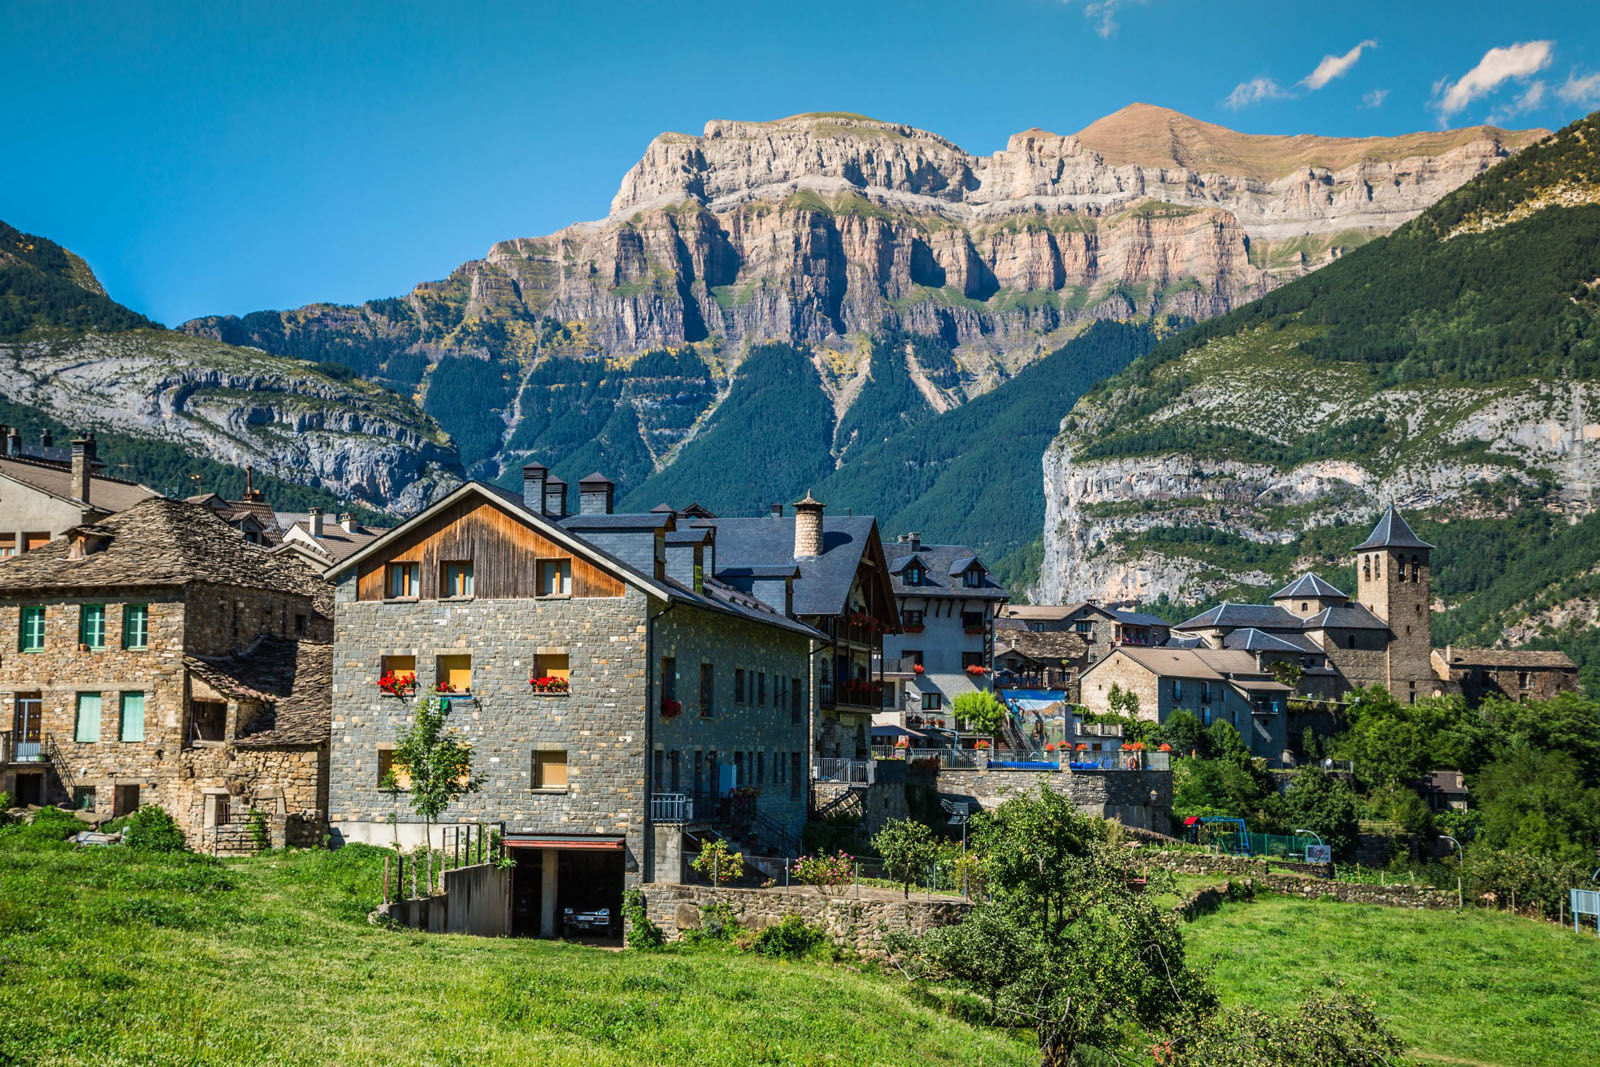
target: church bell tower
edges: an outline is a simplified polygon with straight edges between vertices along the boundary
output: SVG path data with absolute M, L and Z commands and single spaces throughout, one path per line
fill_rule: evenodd
M 1355 548 L 1358 583 L 1357 601 L 1389 627 L 1387 686 L 1396 699 L 1403 703 L 1431 693 L 1434 674 L 1431 662 L 1431 553 L 1434 546 L 1421 540 L 1391 503 L 1367 540 Z

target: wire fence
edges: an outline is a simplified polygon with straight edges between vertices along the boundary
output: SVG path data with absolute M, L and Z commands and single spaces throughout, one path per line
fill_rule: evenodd
M 722 857 L 713 855 L 709 870 L 699 863 L 699 853 L 685 853 L 685 883 L 743 889 L 791 889 L 808 885 L 833 895 L 861 897 L 863 890 L 888 890 L 926 899 L 972 900 L 980 887 L 962 863 L 940 862 L 903 875 L 878 858 L 848 856 L 845 862 L 828 865 L 826 876 L 818 877 L 816 864 L 805 864 L 806 856 L 769 856 L 741 855 L 735 870 L 724 869 Z

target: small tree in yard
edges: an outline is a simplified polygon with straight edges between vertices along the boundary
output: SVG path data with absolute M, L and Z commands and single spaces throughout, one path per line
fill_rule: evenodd
M 1118 684 L 1114 683 L 1107 695 L 1107 703 L 1110 713 L 1124 718 L 1138 720 L 1141 702 L 1138 694 L 1131 690 L 1125 690 Z
M 889 821 L 871 841 L 882 858 L 887 872 L 903 885 L 905 896 L 909 898 L 909 890 L 919 876 L 928 870 L 937 858 L 939 849 L 928 826 L 911 819 Z
M 446 726 L 449 704 L 430 694 L 417 700 L 411 726 L 400 738 L 393 752 L 391 768 L 383 783 L 384 788 L 394 790 L 401 788 L 396 768 L 404 769 L 409 779 L 410 803 L 413 811 L 425 819 L 428 847 L 432 847 L 431 829 L 434 822 L 456 799 L 481 788 L 481 780 L 472 775 L 471 747 Z
M 712 880 L 715 886 L 740 878 L 744 873 L 744 865 L 742 852 L 733 851 L 724 839 L 718 838 L 704 844 L 700 853 L 691 865 L 696 871 Z
M 956 719 L 966 724 L 969 729 L 981 732 L 992 738 L 997 734 L 1010 711 L 993 693 L 986 690 L 979 690 L 958 695 L 952 702 L 951 709 Z

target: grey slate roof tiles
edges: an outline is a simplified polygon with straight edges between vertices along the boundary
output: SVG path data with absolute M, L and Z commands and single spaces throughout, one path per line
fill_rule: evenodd
M 1009 595 L 984 571 L 980 586 L 967 586 L 963 578 L 968 569 L 975 563 L 981 564 L 973 550 L 965 545 L 938 545 L 919 542 L 916 546 L 904 541 L 889 541 L 884 544 L 893 590 L 897 596 L 956 596 L 974 599 L 999 599 Z M 921 584 L 911 585 L 904 581 L 905 570 L 913 558 L 919 560 L 925 574 Z
M 1309 599 L 1349 599 L 1345 594 L 1315 574 L 1309 572 L 1302 575 L 1272 595 L 1270 599 L 1277 600 L 1302 598 Z
M 225 657 L 185 656 L 185 666 L 205 682 L 231 698 L 263 703 L 264 710 L 249 723 L 248 730 L 235 741 L 242 747 L 320 744 L 330 738 L 333 650 L 332 644 L 263 636 L 243 653 Z
M 1382 548 L 1419 549 L 1431 550 L 1435 547 L 1419 538 L 1392 503 L 1381 517 L 1366 541 L 1355 547 L 1354 551 L 1359 552 Z

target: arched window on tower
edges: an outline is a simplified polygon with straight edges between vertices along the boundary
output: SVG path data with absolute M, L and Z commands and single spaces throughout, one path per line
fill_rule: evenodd
M 1374 569 L 1374 577 L 1381 580 L 1382 576 L 1382 565 L 1383 557 L 1381 553 L 1377 553 L 1373 555 Z
M 1363 557 L 1363 580 L 1368 581 L 1372 580 L 1372 557 L 1368 555 Z
M 1420 564 L 1419 557 L 1414 553 L 1411 558 L 1411 581 L 1415 583 L 1420 581 Z

